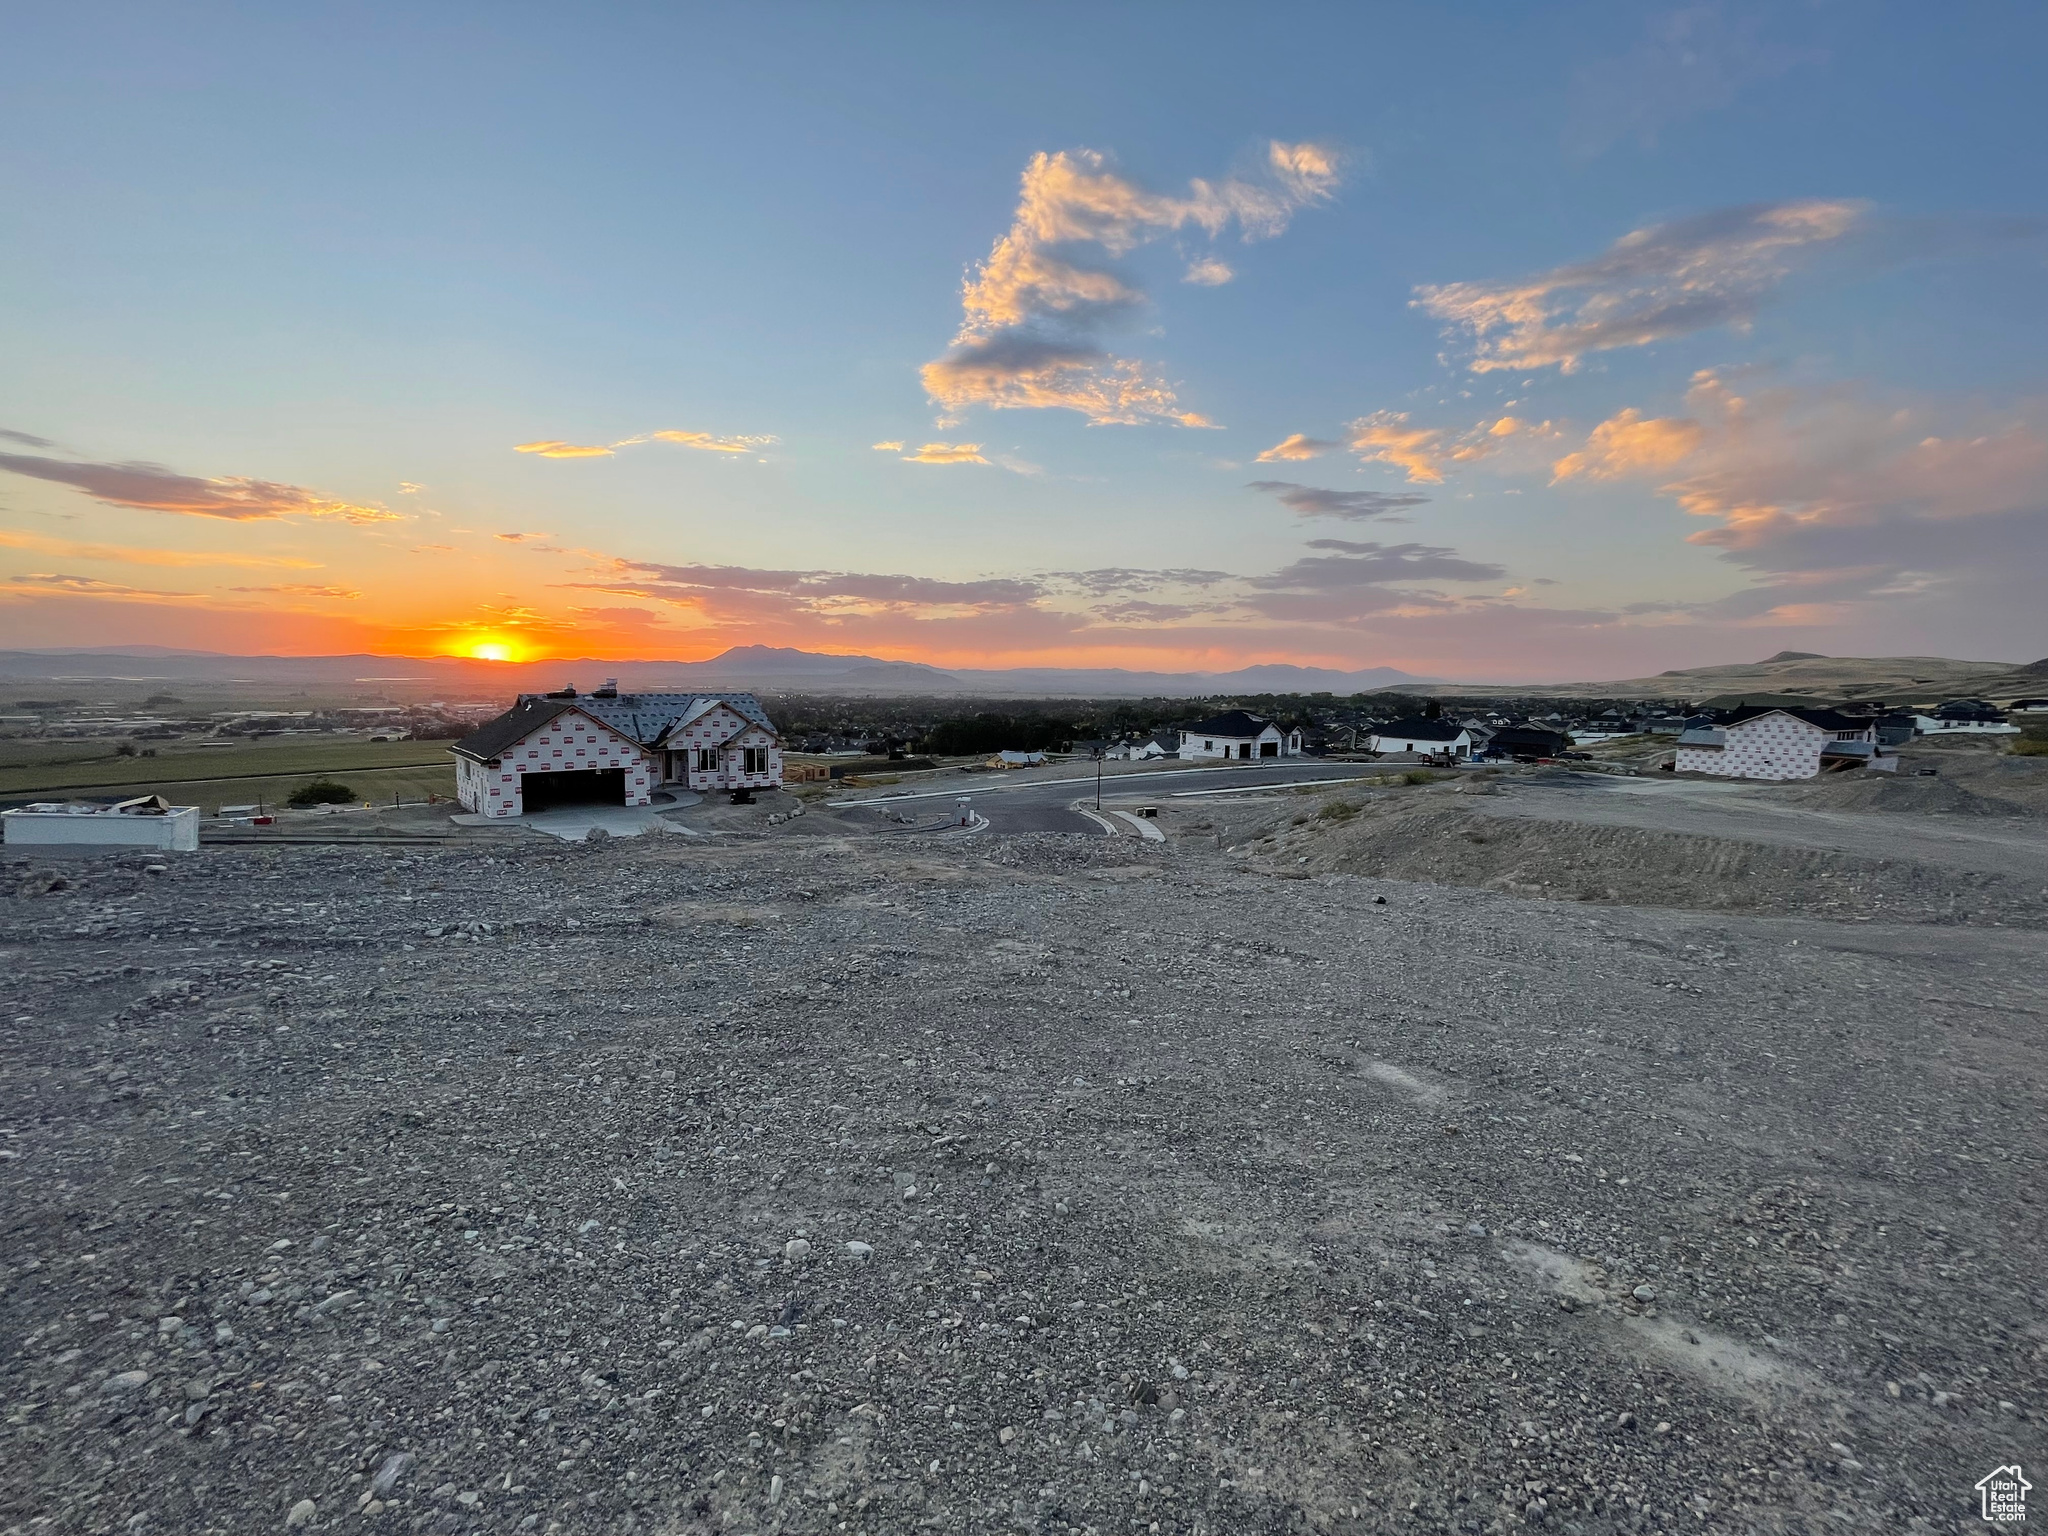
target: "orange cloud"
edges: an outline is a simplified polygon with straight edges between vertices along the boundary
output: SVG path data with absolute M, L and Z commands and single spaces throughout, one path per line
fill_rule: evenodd
M 904 447 L 904 442 L 900 440 L 887 440 L 872 444 L 871 448 L 876 451 L 900 453 Z
M 1334 155 L 1318 146 L 1273 142 L 1260 171 L 1214 184 L 1195 179 L 1185 199 L 1151 193 L 1107 168 L 1104 155 L 1091 151 L 1039 153 L 1027 164 L 1012 225 L 962 287 L 963 322 L 948 353 L 921 370 L 927 392 L 950 416 L 967 407 L 1071 409 L 1097 424 L 1131 424 L 1150 418 L 1207 426 L 1207 421 L 1179 410 L 1173 390 L 1134 361 L 1111 356 L 1093 339 L 1108 318 L 1144 304 L 1145 294 L 1114 273 L 1075 259 L 1073 247 L 1092 244 L 1114 258 L 1171 231 L 1193 226 L 1216 238 L 1234 221 L 1247 241 L 1282 233 L 1296 210 L 1332 196 L 1338 178 Z M 1231 277 L 1228 264 L 1208 256 L 1191 262 L 1186 281 L 1212 286 Z
M 749 453 L 779 441 L 774 435 L 745 435 L 722 437 L 702 432 L 674 430 L 661 430 L 648 434 L 648 439 L 680 445 L 705 451 L 728 453 Z M 632 443 L 641 439 L 627 440 Z
M 706 451 L 739 454 L 750 453 L 779 441 L 774 435 L 742 435 L 723 437 L 705 432 L 665 429 L 630 437 L 607 445 L 586 445 L 557 440 L 542 440 L 516 445 L 514 451 L 548 458 L 565 459 L 613 456 L 618 449 L 658 441 Z
M 572 444 L 561 440 L 540 440 L 514 446 L 515 452 L 554 459 L 611 456 L 615 449 L 610 446 Z
M 1147 375 L 1139 361 L 1115 359 L 1097 349 L 1036 340 L 1011 332 L 982 343 L 959 347 L 946 357 L 924 365 L 921 376 L 928 395 L 948 413 L 941 426 L 956 423 L 961 411 L 976 404 L 996 409 L 1060 408 L 1078 411 L 1096 425 L 1133 425 L 1149 418 L 1182 419 L 1173 390 Z
M 979 443 L 948 444 L 941 441 L 922 444 L 917 453 L 902 456 L 905 462 L 932 464 L 988 464 L 989 460 L 981 455 Z
M 1339 446 L 1336 442 L 1315 439 L 1297 432 L 1258 454 L 1255 462 L 1305 461 L 1313 459 Z
M 1442 465 L 1445 459 L 1441 429 L 1410 427 L 1408 413 L 1381 412 L 1351 423 L 1348 446 L 1364 460 L 1389 463 L 1404 470 L 1410 483 L 1440 483 L 1443 479 Z
M 1552 483 L 1583 477 L 1604 480 L 1666 471 L 1695 453 L 1706 435 L 1699 422 L 1683 418 L 1646 418 L 1632 407 L 1593 427 L 1585 447 L 1556 461 Z

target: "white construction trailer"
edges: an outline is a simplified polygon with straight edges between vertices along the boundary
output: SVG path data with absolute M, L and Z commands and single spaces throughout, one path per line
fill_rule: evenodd
M 158 796 L 147 796 L 110 806 L 41 802 L 0 813 L 0 840 L 9 846 L 135 847 L 163 851 L 197 851 L 199 843 L 200 808 L 170 806 Z

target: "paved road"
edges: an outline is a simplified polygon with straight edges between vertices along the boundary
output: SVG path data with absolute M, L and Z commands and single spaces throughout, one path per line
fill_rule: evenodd
M 1108 836 L 1101 825 L 1068 809 L 1077 800 L 1094 803 L 1097 779 L 1092 770 L 1071 764 L 1001 775 L 955 775 L 933 779 L 929 789 L 880 790 L 831 802 L 835 813 L 855 825 L 880 830 L 925 828 L 951 821 L 958 796 L 969 795 L 974 810 L 989 821 L 989 833 L 1011 835 L 1033 832 L 1065 832 Z M 1202 793 L 1377 776 L 1390 771 L 1382 765 L 1297 759 L 1284 762 L 1144 767 L 1108 764 L 1100 782 L 1103 799 Z M 903 818 L 900 822 L 883 821 L 885 812 Z
M 1553 777 L 1504 780 L 1502 795 L 1471 801 L 1481 814 L 1678 833 L 1825 851 L 1872 859 L 1898 859 L 2028 879 L 2048 872 L 2048 829 L 2037 820 L 1848 812 L 1774 803 L 1753 784 L 1717 784 L 1575 773 Z

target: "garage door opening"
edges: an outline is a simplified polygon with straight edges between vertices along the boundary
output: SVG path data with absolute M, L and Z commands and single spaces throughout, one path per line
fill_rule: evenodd
M 612 769 L 524 774 L 521 784 L 523 811 L 528 814 L 559 807 L 592 805 L 621 806 L 625 804 L 625 769 Z

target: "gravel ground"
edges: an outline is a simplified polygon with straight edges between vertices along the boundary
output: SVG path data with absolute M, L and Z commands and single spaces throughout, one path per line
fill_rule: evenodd
M 832 835 L 807 816 L 798 835 L 558 846 L 506 838 L 448 847 L 213 848 L 152 873 L 140 857 L 1 867 L 0 952 L 8 979 L 0 1111 L 1 1528 L 9 1532 L 1347 1532 L 1976 1531 L 1973 1482 L 2001 1463 L 2044 1459 L 2040 934 L 1571 904 L 1356 876 L 1277 879 L 1198 839 Z

